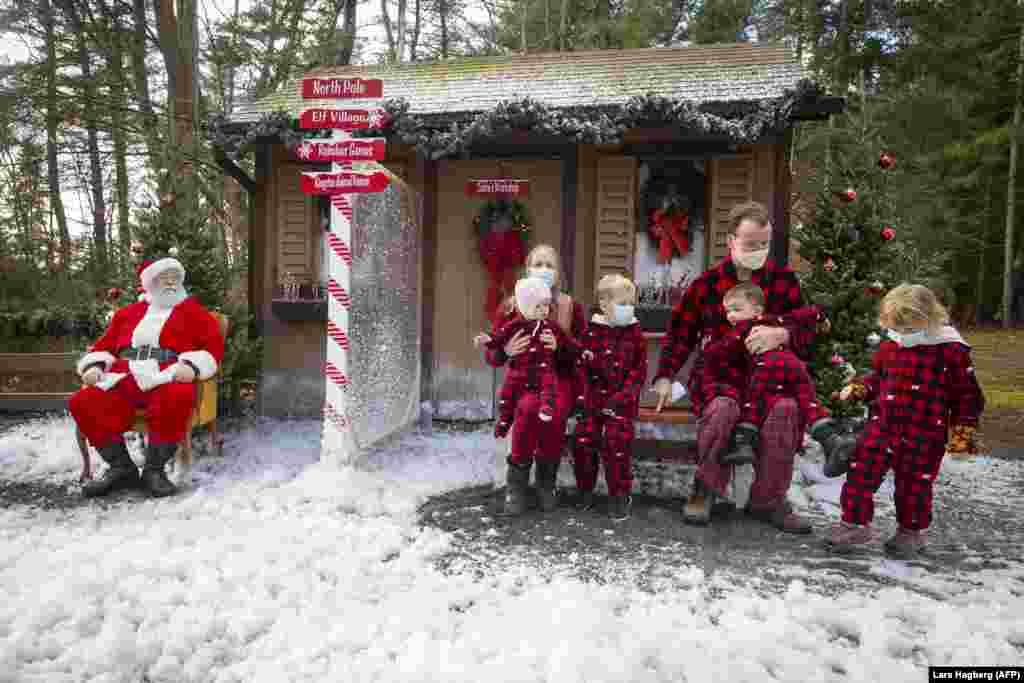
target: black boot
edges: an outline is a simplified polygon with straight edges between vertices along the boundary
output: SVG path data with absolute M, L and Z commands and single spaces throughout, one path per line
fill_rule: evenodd
M 556 459 L 555 461 L 536 462 L 536 479 L 535 483 L 538 497 L 538 501 L 541 511 L 548 512 L 554 510 L 557 505 L 557 501 L 555 489 L 558 469 L 560 462 Z
M 724 465 L 744 465 L 753 463 L 756 457 L 759 439 L 759 429 L 751 423 L 741 423 L 735 426 L 732 436 L 729 451 L 721 457 L 720 463 Z
M 151 445 L 147 449 L 145 464 L 142 473 L 142 482 L 146 489 L 155 497 L 164 497 L 172 495 L 177 492 L 176 488 L 169 480 L 166 475 L 165 467 L 167 463 L 174 455 L 178 447 L 176 443 Z
M 138 469 L 129 454 L 126 445 L 123 440 L 97 450 L 109 467 L 100 479 L 87 482 L 82 488 L 84 497 L 98 497 L 105 496 L 114 491 L 138 486 L 140 482 Z
M 506 494 L 504 511 L 508 515 L 520 515 L 525 512 L 527 504 L 527 492 L 529 484 L 530 471 L 533 463 L 531 459 L 519 464 L 513 463 L 510 456 L 507 460 Z
M 857 439 L 854 435 L 842 433 L 833 419 L 829 418 L 822 418 L 813 424 L 810 430 L 810 436 L 822 445 L 825 456 L 825 461 L 823 472 L 826 477 L 834 478 L 844 474 L 848 471 L 849 463 L 857 446 Z

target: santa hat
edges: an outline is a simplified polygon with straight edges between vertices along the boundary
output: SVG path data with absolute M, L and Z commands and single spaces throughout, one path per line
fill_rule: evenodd
M 172 257 L 165 257 L 155 260 L 146 260 L 139 264 L 136 269 L 143 289 L 147 292 L 151 290 L 153 281 L 160 275 L 169 270 L 174 270 L 184 279 L 185 271 L 183 265 L 176 259 Z
M 551 298 L 551 289 L 544 280 L 534 277 L 528 277 L 519 280 L 516 284 L 515 289 L 515 298 L 517 306 L 520 311 L 526 311 L 531 309 L 541 303 L 550 302 Z

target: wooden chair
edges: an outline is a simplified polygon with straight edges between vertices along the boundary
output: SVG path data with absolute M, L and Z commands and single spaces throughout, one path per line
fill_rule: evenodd
M 197 383 L 196 399 L 189 428 L 175 455 L 175 469 L 184 466 L 191 466 L 193 461 L 192 432 L 196 427 L 207 426 L 212 443 L 218 456 L 223 456 L 223 437 L 219 432 L 217 422 L 218 388 L 219 368 L 217 373 L 209 379 Z M 80 481 L 92 479 L 91 458 L 89 444 L 81 430 L 76 430 L 76 436 L 83 464 Z M 132 431 L 144 435 L 148 432 L 144 410 L 138 410 Z M 230 321 L 223 313 L 211 312 L 218 322 L 222 336 L 226 341 L 230 326 Z

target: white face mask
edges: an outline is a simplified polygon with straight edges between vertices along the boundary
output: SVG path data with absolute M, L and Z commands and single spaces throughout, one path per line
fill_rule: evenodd
M 765 248 L 760 250 L 742 253 L 733 252 L 733 260 L 740 266 L 746 269 L 753 271 L 761 269 L 766 263 L 769 253 L 769 248 Z
M 611 323 L 615 326 L 626 326 L 632 323 L 634 319 L 635 306 L 626 304 L 614 304 L 612 310 Z
M 528 276 L 538 278 L 542 280 L 550 287 L 554 287 L 555 277 L 556 274 L 554 269 L 544 267 L 540 268 L 528 268 Z

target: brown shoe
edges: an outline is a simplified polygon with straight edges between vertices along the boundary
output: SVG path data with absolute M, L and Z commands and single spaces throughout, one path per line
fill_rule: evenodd
M 896 534 L 884 543 L 885 551 L 891 556 L 898 559 L 912 559 L 919 555 L 923 550 L 926 544 L 925 534 L 923 530 L 913 530 L 900 528 Z
M 813 528 L 809 521 L 795 513 L 787 500 L 773 509 L 763 510 L 752 509 L 748 506 L 745 510 L 747 515 L 757 520 L 771 525 L 783 532 L 797 534 L 810 534 Z
M 847 553 L 865 549 L 874 539 L 874 534 L 871 526 L 851 524 L 842 521 L 833 525 L 829 536 L 826 540 L 826 546 L 831 550 L 838 553 Z
M 700 482 L 695 480 L 693 492 L 685 503 L 683 514 L 684 522 L 697 525 L 706 525 L 710 522 L 712 502 L 712 493 Z

